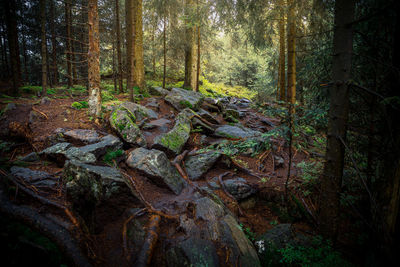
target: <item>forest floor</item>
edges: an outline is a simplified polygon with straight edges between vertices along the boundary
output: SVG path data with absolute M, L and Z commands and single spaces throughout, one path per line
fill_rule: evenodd
M 237 204 L 221 189 L 213 190 L 238 219 L 246 234 L 250 238 L 260 235 L 282 222 L 291 221 L 295 229 L 307 235 L 314 234 L 313 218 L 317 209 L 316 205 L 302 184 L 306 182 L 302 177 L 302 169 L 297 167 L 300 162 L 316 161 L 309 152 L 293 150 L 292 164 L 288 184 L 292 201 L 300 207 L 296 214 L 287 214 L 283 208 L 285 200 L 285 186 L 288 176 L 289 149 L 284 137 L 272 138 L 274 149 L 258 151 L 252 155 L 237 154 L 235 160 L 241 167 L 227 165 L 220 161 L 199 180 L 192 182 L 198 186 L 206 186 L 215 177 L 230 171 L 234 177 L 244 178 L 248 184 L 257 189 L 257 193 L 252 199 L 240 204 L 243 212 L 239 212 Z M 5 175 L 9 166 L 22 165 L 33 170 L 45 171 L 59 178 L 54 188 L 41 189 L 32 187 L 36 194 L 58 203 L 64 203 L 69 206 L 62 174 L 63 167 L 54 162 L 43 159 L 37 162 L 21 163 L 20 158 L 32 152 L 39 152 L 48 147 L 48 142 L 59 127 L 65 130 L 78 129 L 96 130 L 102 137 L 108 134 L 117 135 L 111 128 L 107 120 L 97 125 L 87 114 L 87 108 L 77 109 L 72 107 L 72 103 L 86 100 L 88 96 L 82 95 L 76 96 L 63 92 L 50 95 L 49 101 L 44 102 L 27 94 L 14 99 L 0 97 L 0 111 L 9 103 L 17 104 L 0 123 L 0 128 L 8 128 L 12 131 L 7 140 L 1 140 L 3 145 L 1 155 L 3 168 L 1 172 Z M 134 208 L 143 208 L 142 204 L 130 199 L 115 199 L 96 208 L 95 234 L 91 236 L 91 253 L 99 265 L 126 265 L 125 261 L 120 259 L 123 254 L 123 247 L 121 236 L 126 218 L 126 210 Z M 140 173 L 128 167 L 123 160 L 116 160 L 113 165 L 136 179 L 137 188 L 143 196 L 153 207 L 166 213 L 179 214 L 179 206 L 174 212 L 173 207 L 192 198 L 193 191 L 185 191 L 179 196 L 173 195 L 167 189 L 157 186 Z M 239 119 L 241 124 L 254 130 L 269 132 L 280 125 L 280 119 L 266 116 L 254 108 L 248 107 L 244 118 Z M 155 110 L 160 118 L 173 118 L 179 113 L 160 97 L 148 97 L 138 101 L 138 104 L 145 106 L 152 101 L 157 103 L 157 109 L 153 105 L 147 106 Z M 17 190 L 11 199 L 20 205 L 30 205 L 46 213 L 47 207 L 33 203 L 31 198 Z M 198 132 L 192 132 L 183 150 L 191 151 L 204 148 L 201 142 L 202 134 Z M 176 222 L 168 223 L 166 218 L 161 223 L 161 233 L 168 233 L 172 227 L 177 227 Z M 150 148 L 154 138 L 161 133 L 155 129 L 149 131 L 145 136 Z M 103 104 L 109 107 L 117 101 L 127 101 L 127 94 L 116 94 L 111 102 Z M 221 125 L 228 124 L 220 114 L 215 115 Z M 125 156 L 135 148 L 124 145 Z M 222 139 L 212 136 L 208 138 L 208 143 Z M 155 254 L 162 253 L 162 248 L 158 244 L 155 249 Z M 81 147 L 82 143 L 76 142 L 74 146 Z M 110 112 L 104 114 L 104 118 L 109 118 Z M 278 159 L 283 159 L 283 163 L 276 163 Z M 109 166 L 104 162 L 99 162 L 100 165 Z M 68 221 L 65 214 L 59 215 Z M 174 127 L 172 122 L 168 128 Z M 161 234 L 164 239 L 167 234 Z M 313 148 L 316 152 L 319 148 Z M 317 157 L 318 161 L 323 160 Z

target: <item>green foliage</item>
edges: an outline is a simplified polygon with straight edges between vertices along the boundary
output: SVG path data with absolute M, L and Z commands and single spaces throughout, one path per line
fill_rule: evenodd
M 319 184 L 319 178 L 322 172 L 323 168 L 323 164 L 320 162 L 313 161 L 305 162 L 307 161 L 303 161 L 297 164 L 297 168 L 300 168 L 302 172 L 301 176 L 303 180 L 302 186 L 304 190 L 303 189 L 303 194 L 306 196 L 310 194 L 311 193 L 309 190 L 313 189 L 315 185 Z
M 89 106 L 87 101 L 81 101 L 77 102 L 73 102 L 71 105 L 71 107 L 72 107 L 79 110 L 83 108 L 88 108 Z
M 188 108 L 191 108 L 192 110 L 193 106 L 189 101 L 185 101 L 183 100 L 178 103 L 181 103 L 179 104 Z
M 110 165 L 112 165 L 113 160 L 123 155 L 124 153 L 124 151 L 120 149 L 116 150 L 108 150 L 106 154 L 105 154 L 103 158 L 104 162 Z
M 116 100 L 115 96 L 109 91 L 105 90 L 102 90 L 101 92 L 102 98 L 102 102 L 107 102 Z
M 256 238 L 256 234 L 253 232 L 252 231 L 249 227 L 244 227 L 244 225 L 243 224 L 239 224 L 239 228 L 243 231 L 247 238 L 252 242 L 254 242 Z

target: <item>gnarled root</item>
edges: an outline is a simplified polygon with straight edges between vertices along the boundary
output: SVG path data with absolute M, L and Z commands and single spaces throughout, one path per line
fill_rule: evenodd
M 138 255 L 136 262 L 134 266 L 141 267 L 149 266 L 155 246 L 157 242 L 160 228 L 159 226 L 161 219 L 162 218 L 158 215 L 152 215 L 149 222 L 147 235 L 145 239 L 141 249 Z

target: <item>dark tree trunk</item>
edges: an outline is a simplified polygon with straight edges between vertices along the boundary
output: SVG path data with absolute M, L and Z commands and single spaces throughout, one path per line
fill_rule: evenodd
M 15 0 L 11 0 L 9 1 L 4 1 L 4 8 L 6 20 L 7 30 L 8 43 L 9 49 L 12 80 L 12 91 L 9 92 L 14 95 L 18 94 L 18 88 L 21 83 L 21 77 L 20 56 L 18 40 L 18 34 L 16 16 L 16 7 Z
M 329 120 L 327 138 L 326 161 L 322 178 L 321 185 L 320 216 L 320 231 L 327 237 L 335 239 L 337 234 L 340 202 L 340 194 L 342 182 L 345 148 L 344 144 L 346 137 L 349 103 L 349 88 L 348 84 L 351 74 L 353 42 L 353 32 L 351 23 L 354 18 L 355 0 L 337 0 L 335 6 L 335 26 L 333 44 L 333 58 L 332 73 L 333 85 L 330 89 L 330 101 Z
M 40 11 L 41 31 L 41 43 L 42 71 L 42 95 L 46 95 L 47 93 L 47 55 L 46 34 L 46 0 L 40 0 Z
M 166 15 L 166 10 L 164 10 L 165 14 L 164 15 L 164 21 L 163 38 L 163 57 L 164 61 L 163 68 L 163 86 L 161 87 L 165 88 L 166 84 L 166 70 L 167 60 L 166 53 L 167 55 L 166 44 L 166 33 L 167 29 L 166 24 L 167 24 Z
M 134 72 L 134 47 L 133 40 L 134 42 L 133 34 L 134 36 L 133 14 L 133 0 L 126 0 L 125 2 L 126 16 L 126 35 L 127 49 L 126 47 L 127 53 L 127 90 L 129 93 L 129 97 L 130 101 L 133 101 L 133 94 Z
M 51 33 L 52 53 L 52 67 L 53 81 L 53 85 L 56 86 L 58 85 L 58 76 L 57 57 L 57 49 L 56 44 L 57 46 L 56 37 L 55 26 L 56 22 L 55 17 L 55 5 L 54 0 L 50 0 L 50 27 Z
M 123 84 L 122 65 L 122 61 L 121 42 L 121 30 L 119 14 L 119 0 L 115 0 L 115 4 L 116 24 L 116 33 L 117 49 L 118 69 L 118 80 L 119 92 L 122 93 L 123 93 Z
M 72 55 L 71 46 L 71 20 L 70 16 L 71 12 L 70 13 L 71 7 L 70 2 L 66 1 L 65 4 L 65 16 L 66 36 L 66 56 L 67 70 L 67 74 L 68 86 L 69 88 L 73 86 L 72 63 L 71 65 L 72 58 L 71 55 Z

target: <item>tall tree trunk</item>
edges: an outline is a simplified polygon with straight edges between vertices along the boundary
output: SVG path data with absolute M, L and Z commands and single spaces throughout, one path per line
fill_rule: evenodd
M 127 57 L 127 90 L 129 93 L 129 97 L 130 101 L 133 101 L 133 91 L 134 69 L 134 43 L 133 45 L 134 40 L 133 13 L 133 1 L 135 0 L 126 0 L 125 2 L 126 16 L 126 39 L 127 45 L 126 43 Z
M 98 5 L 97 0 L 88 0 L 88 29 L 89 42 L 88 59 L 88 69 L 89 91 L 89 114 L 96 118 L 97 123 L 101 116 L 101 102 L 100 79 L 100 53 L 99 26 L 98 9 Z
M 21 36 L 22 34 L 22 45 L 24 65 L 24 82 L 25 82 L 29 83 L 29 79 L 28 68 L 28 58 L 27 54 L 26 41 L 25 33 L 22 29 Z
M 118 69 L 118 80 L 119 92 L 122 93 L 123 93 L 123 85 L 122 66 L 122 61 L 121 42 L 121 30 L 119 12 L 119 0 L 115 0 L 115 4 L 116 24 L 116 33 L 117 49 Z
M 77 83 L 77 74 L 75 50 L 76 41 L 75 40 L 75 32 L 76 30 L 74 26 L 73 25 L 73 19 L 72 8 L 70 5 L 69 14 L 70 31 L 71 39 L 71 52 L 70 57 L 72 69 L 72 83 L 75 84 Z M 72 3 L 73 5 L 73 0 Z M 70 1 L 72 0 L 68 0 Z
M 40 11 L 41 31 L 41 53 L 42 63 L 41 61 L 42 67 L 42 95 L 47 95 L 47 55 L 46 34 L 46 0 L 40 0 Z
M 287 36 L 288 60 L 287 73 L 287 101 L 292 105 L 291 111 L 294 112 L 293 104 L 294 105 L 296 101 L 296 48 L 295 43 L 296 27 L 295 0 L 288 0 L 288 23 L 287 27 L 288 31 Z
M 139 89 L 140 93 L 145 94 L 147 93 L 147 90 L 145 82 L 144 62 L 143 53 L 143 35 L 142 12 L 142 0 L 134 0 L 134 14 L 133 12 L 134 20 L 134 25 L 135 31 L 134 38 L 135 38 L 134 45 L 134 53 L 135 57 L 134 64 L 134 73 L 135 71 L 134 80 L 134 85 L 140 88 Z
M 71 54 L 72 56 L 71 45 L 71 21 L 70 14 L 71 6 L 70 2 L 66 1 L 65 4 L 65 16 L 66 36 L 66 54 L 67 72 L 68 88 L 72 87 L 73 85 L 72 65 L 71 63 L 72 59 Z
M 18 34 L 16 18 L 16 7 L 15 0 L 8 1 L 3 1 L 6 20 L 7 32 L 8 43 L 10 55 L 10 60 L 12 79 L 12 89 L 9 94 L 18 95 L 18 88 L 21 82 L 20 54 L 19 50 L 18 39 Z
M 157 17 L 154 13 L 153 19 L 152 36 L 152 67 L 153 71 L 152 78 L 155 79 L 156 77 L 156 49 L 155 38 L 157 23 Z
M 192 19 L 193 13 L 193 0 L 185 0 L 185 18 L 186 16 L 185 25 L 186 29 L 185 32 L 186 36 L 185 45 L 185 77 L 183 87 L 188 88 L 195 89 L 196 62 L 194 57 L 196 52 L 195 49 L 195 35 L 193 23 Z
M 326 160 L 321 183 L 320 218 L 320 229 L 323 235 L 335 239 L 337 234 L 340 199 L 344 161 L 345 147 L 343 143 L 346 139 L 349 103 L 349 89 L 348 82 L 351 76 L 353 41 L 353 32 L 351 24 L 354 18 L 355 0 L 337 0 L 335 4 L 335 16 L 334 20 L 335 26 L 333 44 L 333 56 L 332 73 L 333 85 L 330 89 L 330 100 L 329 119 L 327 137 Z
M 50 28 L 51 32 L 52 52 L 52 66 L 53 82 L 54 86 L 58 86 L 58 76 L 57 57 L 57 45 L 55 29 L 56 20 L 55 19 L 55 5 L 54 0 L 50 0 Z
M 163 69 L 163 86 L 161 87 L 165 88 L 166 84 L 166 73 L 167 57 L 166 40 L 167 22 L 166 8 L 164 11 L 164 21 L 163 38 L 163 56 L 164 60 Z
M 285 65 L 286 50 L 285 43 L 285 0 L 280 0 L 280 10 L 279 31 L 279 62 L 278 81 L 279 93 L 278 93 L 280 102 L 281 101 L 285 101 L 286 99 L 286 90 L 285 85 L 286 87 Z
M 195 91 L 198 92 L 199 90 L 199 85 L 200 79 L 199 81 L 200 75 L 200 66 L 201 52 L 200 48 L 201 49 L 200 45 L 201 41 L 200 26 L 199 24 L 197 27 L 197 65 L 196 80 L 196 84 Z

